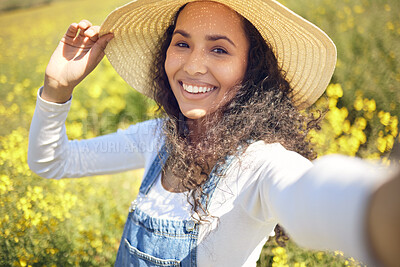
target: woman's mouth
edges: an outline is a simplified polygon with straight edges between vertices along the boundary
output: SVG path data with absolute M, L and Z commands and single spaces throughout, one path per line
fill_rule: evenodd
M 195 94 L 206 93 L 216 89 L 218 87 L 212 86 L 203 86 L 186 84 L 182 82 L 179 82 L 185 91 L 190 93 Z

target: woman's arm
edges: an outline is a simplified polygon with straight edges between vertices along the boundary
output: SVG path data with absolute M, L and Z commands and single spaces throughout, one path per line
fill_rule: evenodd
M 104 56 L 104 49 L 113 36 L 109 34 L 98 38 L 99 26 L 93 26 L 89 21 L 83 20 L 79 24 L 73 23 L 69 27 L 52 56 L 46 69 L 44 85 L 38 94 L 37 103 L 30 130 L 28 156 L 28 164 L 33 171 L 42 176 L 50 178 L 77 177 L 99 174 L 112 173 L 137 168 L 143 168 L 147 156 L 156 150 L 152 146 L 155 138 L 154 123 L 144 123 L 133 126 L 124 131 L 88 140 L 74 141 L 69 141 L 66 134 L 65 122 L 70 105 L 72 92 L 75 86 L 85 78 L 98 64 Z
M 289 179 L 290 183 L 283 183 L 284 175 L 280 176 L 270 177 L 264 192 L 267 196 L 270 209 L 279 222 L 287 231 L 294 241 L 300 245 L 308 248 L 320 250 L 339 250 L 344 252 L 347 256 L 351 256 L 372 266 L 376 266 L 376 258 L 371 249 L 367 228 L 367 223 L 369 204 L 373 194 L 390 176 L 390 170 L 381 166 L 369 163 L 360 159 L 341 156 L 326 156 L 315 162 L 315 165 L 298 179 Z
M 86 140 L 79 140 L 69 141 L 66 134 L 65 122 L 71 101 L 61 104 L 45 101 L 38 95 L 37 103 L 30 129 L 28 155 L 28 163 L 31 169 L 39 175 L 48 178 L 76 177 L 119 172 L 131 169 L 143 168 L 147 159 L 153 155 L 157 150 L 158 130 L 158 123 L 155 121 L 149 121 L 137 124 L 130 127 L 126 130 L 120 130 L 115 133 Z

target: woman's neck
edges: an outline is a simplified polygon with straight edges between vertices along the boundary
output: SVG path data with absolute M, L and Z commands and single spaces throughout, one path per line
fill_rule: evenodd
M 188 128 L 189 132 L 189 137 L 192 144 L 195 144 L 199 143 L 200 139 L 204 137 L 204 135 L 209 129 L 211 127 L 218 123 L 218 118 L 222 116 L 216 112 L 212 113 L 214 114 L 207 115 L 201 118 L 197 119 L 192 119 L 186 118 L 186 124 Z
M 204 117 L 199 119 L 186 119 L 186 126 L 188 127 L 189 133 L 189 138 L 192 144 L 200 143 L 199 142 L 201 137 L 202 137 L 206 130 L 206 125 Z

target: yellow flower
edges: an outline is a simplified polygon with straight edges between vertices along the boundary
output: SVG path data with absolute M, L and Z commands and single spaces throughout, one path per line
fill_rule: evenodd
M 344 11 L 349 17 L 352 13 L 352 11 L 350 7 L 346 6 L 344 7 Z
M 386 137 L 386 146 L 387 150 L 389 150 L 393 148 L 394 142 L 394 136 L 390 135 L 389 135 L 387 136 Z
M 388 126 L 390 122 L 391 116 L 389 112 L 385 112 L 381 111 L 378 114 L 378 118 L 379 118 L 381 123 L 385 126 Z
M 394 30 L 395 28 L 395 27 L 393 23 L 389 21 L 389 22 L 386 23 L 386 27 L 390 30 Z
M 376 109 L 376 103 L 374 99 L 372 99 L 368 101 L 366 111 L 371 112 L 375 111 Z
M 364 103 L 363 99 L 361 97 L 357 97 L 354 103 L 354 106 L 355 110 L 360 111 L 363 109 Z
M 387 143 L 385 138 L 381 137 L 378 137 L 376 141 L 376 145 L 378 149 L 381 153 L 385 152 L 386 148 L 386 143 Z
M 341 251 L 334 251 L 335 256 L 344 256 L 344 253 Z
M 350 129 L 350 127 L 351 125 L 349 120 L 345 120 L 343 124 L 343 132 L 347 134 L 349 133 Z
M 66 124 L 67 134 L 71 139 L 75 139 L 82 138 L 83 130 L 83 124 L 80 122 L 73 122 L 69 123 L 67 122 Z
M 102 93 L 102 87 L 98 84 L 96 84 L 91 86 L 90 90 L 88 90 L 88 93 L 91 97 L 96 99 L 100 97 Z
M 4 84 L 7 83 L 7 79 L 8 81 L 7 77 L 7 75 L 6 77 L 3 73 L 1 76 L 0 74 L 0 83 Z
M 357 119 L 356 117 L 355 124 L 359 129 L 363 130 L 365 129 L 367 125 L 367 120 L 366 122 L 365 118 L 361 117 L 358 117 Z
M 365 12 L 365 10 L 361 5 L 357 5 L 353 7 L 354 12 L 357 14 L 361 14 Z
M 336 98 L 341 98 L 343 95 L 343 90 L 340 84 L 330 84 L 327 89 L 326 92 L 329 97 Z
M 329 109 L 330 109 L 336 108 L 337 102 L 338 104 L 338 99 L 336 98 L 329 98 Z

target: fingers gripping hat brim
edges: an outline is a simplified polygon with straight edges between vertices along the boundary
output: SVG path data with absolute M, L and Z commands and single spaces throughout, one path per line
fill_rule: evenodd
M 280 68 L 293 90 L 291 97 L 294 104 L 300 109 L 306 108 L 314 103 L 324 92 L 333 74 L 337 58 L 336 48 L 333 42 L 322 30 L 277 2 L 272 0 L 212 0 L 228 6 L 250 21 L 258 30 L 273 50 Z M 105 51 L 107 57 L 120 76 L 131 86 L 138 91 L 153 98 L 150 68 L 159 40 L 172 21 L 174 15 L 182 5 L 197 0 L 137 0 L 129 3 L 113 11 L 101 25 L 100 36 L 111 32 L 115 35 L 108 45 Z

